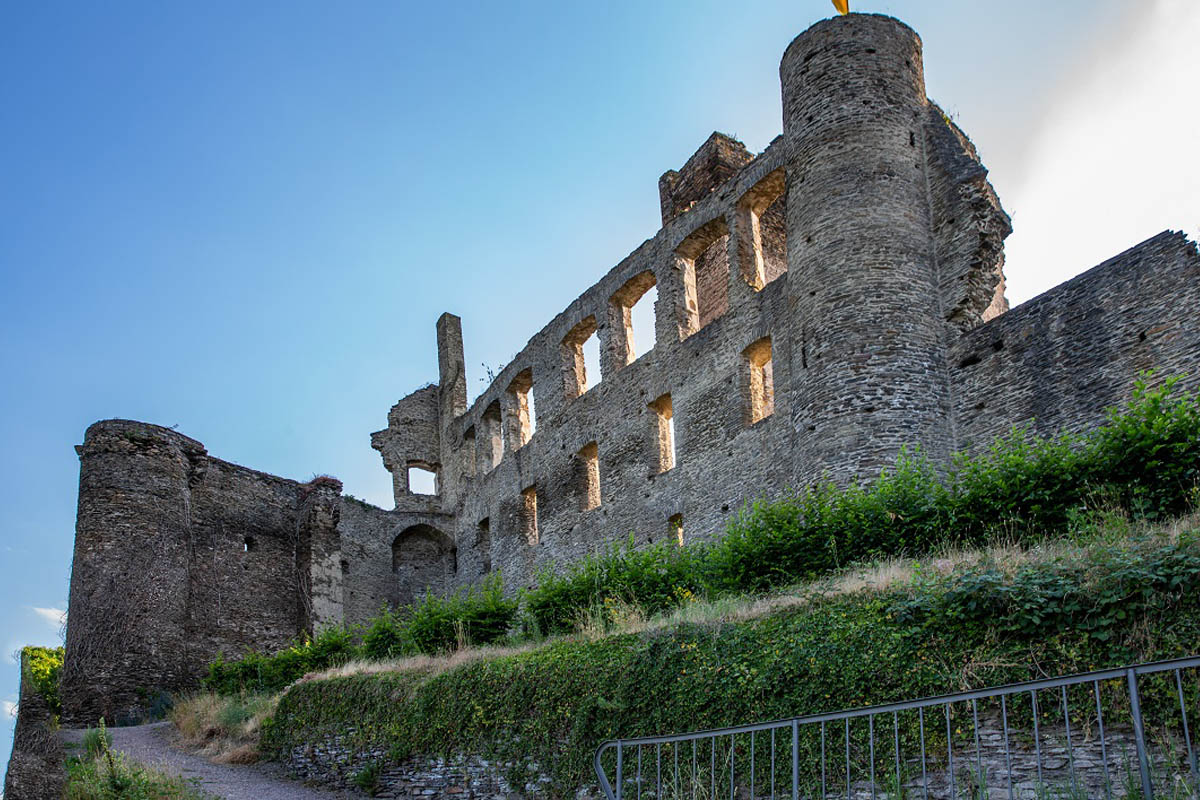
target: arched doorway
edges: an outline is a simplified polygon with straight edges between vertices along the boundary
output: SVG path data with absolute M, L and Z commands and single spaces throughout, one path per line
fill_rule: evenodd
M 427 590 L 441 595 L 453 587 L 457 564 L 456 551 L 453 541 L 441 531 L 427 524 L 417 524 L 403 530 L 394 540 L 392 546 L 392 570 L 396 578 L 396 599 L 398 604 L 408 604 L 424 595 Z

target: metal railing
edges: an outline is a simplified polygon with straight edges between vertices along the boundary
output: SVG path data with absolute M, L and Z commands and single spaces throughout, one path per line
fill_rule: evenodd
M 594 761 L 599 786 L 607 800 L 715 800 L 727 793 L 729 800 L 776 800 L 810 798 L 955 800 L 959 798 L 1107 798 L 1200 798 L 1200 771 L 1193 734 L 1200 719 L 1200 656 L 1078 674 L 909 701 L 691 733 L 615 740 L 599 746 Z

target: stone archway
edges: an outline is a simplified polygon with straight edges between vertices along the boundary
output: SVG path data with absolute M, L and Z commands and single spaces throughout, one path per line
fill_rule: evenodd
M 453 588 L 457 566 L 456 548 L 451 538 L 433 526 L 425 524 L 417 524 L 407 528 L 397 535 L 392 544 L 392 570 L 396 580 L 396 604 L 409 604 L 423 596 L 427 590 L 437 594 L 444 594 Z

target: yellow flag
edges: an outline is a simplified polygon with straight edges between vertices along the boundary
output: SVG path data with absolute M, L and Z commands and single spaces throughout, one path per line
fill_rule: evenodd
M 834 7 L 842 14 L 849 14 L 849 0 L 832 0 Z

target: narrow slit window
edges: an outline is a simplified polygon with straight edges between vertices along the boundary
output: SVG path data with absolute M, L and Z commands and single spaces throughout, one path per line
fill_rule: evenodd
M 409 462 L 408 467 L 408 483 L 410 493 L 424 495 L 437 495 L 439 491 L 438 482 L 438 476 L 436 466 L 421 462 Z
M 252 552 L 257 548 L 257 544 L 254 538 L 249 536 L 245 536 L 243 542 L 243 552 Z
M 763 337 L 749 346 L 743 353 L 745 366 L 747 393 L 747 415 L 750 425 L 774 414 L 774 387 L 772 350 L 770 337 Z
M 649 405 L 653 415 L 655 428 L 652 432 L 654 439 L 654 455 L 656 460 L 655 467 L 659 474 L 673 469 L 676 463 L 675 432 L 672 398 L 670 394 L 664 394 Z
M 531 486 L 521 492 L 522 506 L 522 525 L 527 545 L 537 545 L 539 541 L 538 518 L 538 502 L 536 486 Z
M 597 508 L 601 505 L 600 473 L 597 442 L 591 442 L 583 447 L 577 455 L 580 480 L 580 504 L 582 512 Z
M 683 514 L 675 514 L 670 517 L 668 521 L 669 535 L 676 545 L 682 547 L 684 543 Z
M 526 369 L 519 373 L 510 385 L 507 394 L 507 421 L 508 439 L 513 450 L 523 447 L 533 435 L 536 429 L 536 413 L 533 400 L 533 382 L 531 369 Z
M 567 399 L 573 399 L 585 393 L 602 379 L 600 368 L 596 317 L 588 316 L 574 327 L 563 340 L 561 347 L 563 362 L 564 389 Z M 594 376 L 594 382 L 590 381 L 590 376 Z
M 612 338 L 612 346 L 616 349 L 614 362 L 619 365 L 628 365 L 653 348 L 656 343 L 655 307 L 658 296 L 654 272 L 646 271 L 635 276 L 613 295 L 610 302 L 611 324 L 610 329 L 616 333 Z

